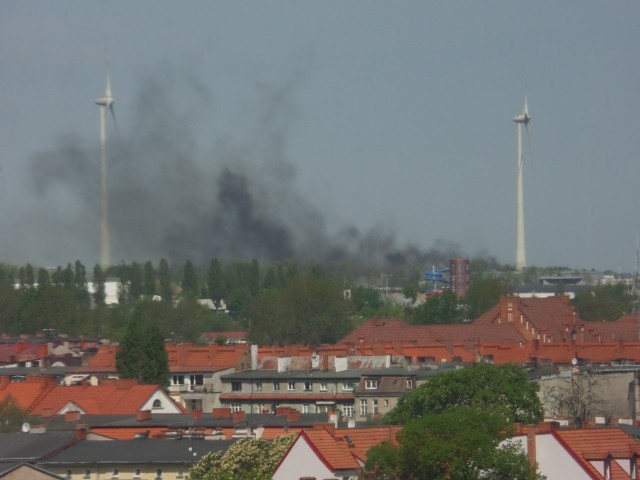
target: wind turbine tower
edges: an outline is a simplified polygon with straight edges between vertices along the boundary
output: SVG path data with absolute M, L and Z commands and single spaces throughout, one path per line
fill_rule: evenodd
M 515 266 L 517 271 L 523 270 L 526 266 L 525 230 L 524 213 L 523 173 L 522 125 L 524 125 L 528 136 L 528 124 L 530 120 L 526 96 L 524 105 L 523 112 L 514 117 L 513 120 L 517 125 L 517 200 L 516 223 L 516 257 Z
M 110 253 L 110 240 L 108 206 L 109 206 L 107 166 L 106 125 L 106 110 L 109 109 L 115 125 L 115 116 L 113 107 L 114 101 L 111 90 L 109 71 L 109 63 L 107 59 L 106 64 L 106 87 L 104 96 L 98 98 L 95 102 L 100 108 L 100 113 L 99 130 L 100 134 L 101 172 L 101 211 L 100 234 L 100 266 L 107 267 L 111 264 Z

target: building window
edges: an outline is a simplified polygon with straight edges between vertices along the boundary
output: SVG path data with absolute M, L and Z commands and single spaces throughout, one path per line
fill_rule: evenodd
M 84 478 L 87 479 L 91 478 L 91 471 L 90 469 L 86 469 L 85 471 Z
M 321 382 L 319 388 L 321 392 L 326 392 L 328 390 L 326 382 Z
M 238 412 L 242 411 L 242 405 L 239 403 L 233 403 L 232 406 L 232 412 Z
M 141 476 L 141 470 L 140 468 L 136 468 L 135 470 L 134 477 L 135 479 L 139 479 Z
M 309 412 L 309 404 L 303 404 L 301 413 L 306 414 L 310 413 Z
M 367 400 L 363 399 L 361 400 L 360 401 L 360 415 L 362 416 L 366 416 L 367 414 Z
M 67 470 L 66 474 L 66 478 L 71 479 L 72 475 L 72 470 Z
M 295 390 L 295 382 L 293 381 L 289 381 L 288 384 L 288 390 L 290 391 Z
M 232 381 L 231 383 L 231 387 L 232 391 L 241 391 L 242 387 L 242 385 L 240 381 Z
M 345 381 L 344 380 L 342 389 L 347 391 L 351 391 L 354 390 L 354 383 L 350 381 Z
M 342 412 L 345 417 L 349 418 L 353 418 L 354 413 L 354 409 L 353 405 L 343 405 L 342 408 Z
M 365 382 L 365 389 L 368 390 L 374 390 L 378 388 L 378 380 L 374 379 L 366 379 Z
M 415 380 L 413 379 L 407 379 L 406 382 L 406 386 L 408 390 L 411 390 L 415 388 Z
M 372 411 L 373 409 L 373 414 L 377 414 L 379 411 L 378 404 L 378 400 L 376 399 L 373 400 L 373 404 Z
M 311 391 L 312 389 L 312 382 L 310 381 L 305 381 L 304 384 L 304 390 L 307 391 Z
M 629 470 L 631 479 L 636 480 L 638 479 L 637 472 L 637 457 L 633 456 L 630 460 L 630 468 Z
M 184 375 L 173 375 L 171 381 L 172 385 L 184 385 Z
M 260 381 L 256 381 L 255 387 L 257 391 L 262 391 L 262 382 Z
M 279 382 L 275 381 L 273 383 L 273 389 L 274 391 L 278 391 L 280 390 L 280 386 Z
M 385 399 L 384 402 L 384 406 L 387 407 L 389 406 L 389 402 L 388 399 Z
M 113 469 L 112 476 L 112 478 L 117 479 L 119 475 L 119 470 L 117 469 Z
M 158 468 L 156 472 L 156 480 L 158 480 L 162 479 L 162 469 L 160 468 Z
M 159 399 L 155 399 L 152 405 L 153 410 L 154 409 L 160 409 L 162 408 L 162 404 L 160 400 Z
M 195 390 L 196 386 L 202 386 L 204 382 L 203 381 L 204 379 L 202 374 L 193 374 L 191 375 L 190 376 L 190 382 L 191 390 Z

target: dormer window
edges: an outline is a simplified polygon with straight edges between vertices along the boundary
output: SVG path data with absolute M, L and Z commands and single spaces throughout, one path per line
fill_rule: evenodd
M 162 408 L 162 404 L 160 400 L 158 399 L 154 400 L 154 401 L 151 408 L 158 409 Z
M 378 380 L 376 379 L 365 379 L 365 389 L 368 390 L 376 390 L 378 387 Z

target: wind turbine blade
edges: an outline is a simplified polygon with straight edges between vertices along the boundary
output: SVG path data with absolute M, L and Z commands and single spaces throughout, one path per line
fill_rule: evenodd
M 533 168 L 533 156 L 531 143 L 530 138 L 530 133 L 528 127 L 528 123 L 529 122 L 525 123 L 525 131 L 526 129 L 528 147 L 530 155 L 530 161 Z
M 119 134 L 119 132 L 118 128 L 115 114 L 114 109 L 113 103 L 112 102 L 109 106 L 109 111 L 110 109 L 111 114 L 114 124 L 116 132 L 117 133 Z

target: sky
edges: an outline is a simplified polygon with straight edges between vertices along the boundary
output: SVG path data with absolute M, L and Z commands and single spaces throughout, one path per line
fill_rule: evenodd
M 107 124 L 112 263 L 161 259 L 205 261 L 211 258 L 257 258 L 261 260 L 356 258 L 364 262 L 412 260 L 429 268 L 454 256 L 495 258 L 499 263 L 515 264 L 516 126 L 512 119 L 522 111 L 525 95 L 530 109 L 529 143 L 525 137 L 524 198 L 528 265 L 635 272 L 640 217 L 638 213 L 640 97 L 640 1 L 401 1 L 192 1 L 139 0 L 135 2 L 3 0 L 0 4 L 0 262 L 52 266 L 80 260 L 89 266 L 99 261 L 99 107 L 93 102 L 105 91 L 105 59 L 108 55 L 117 126 Z

